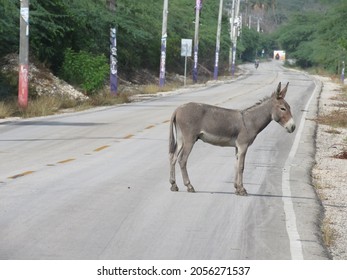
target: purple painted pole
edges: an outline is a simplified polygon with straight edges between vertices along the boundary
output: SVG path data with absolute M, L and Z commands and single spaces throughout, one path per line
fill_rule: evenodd
M 196 10 L 195 27 L 194 46 L 194 56 L 193 75 L 193 82 L 196 83 L 198 79 L 198 45 L 199 23 L 200 11 L 202 6 L 201 1 L 202 0 L 196 0 Z
M 163 19 L 162 28 L 161 47 L 161 52 L 160 65 L 159 82 L 159 86 L 162 87 L 165 85 L 165 81 L 166 63 L 166 56 L 167 36 L 167 29 L 168 9 L 168 0 L 164 0 L 163 5 Z
M 165 85 L 165 74 L 166 54 L 166 38 L 162 38 L 161 43 L 161 52 L 160 69 L 159 82 L 159 86 L 162 87 Z
M 216 50 L 215 57 L 214 76 L 214 80 L 217 80 L 218 78 L 218 68 L 219 62 L 220 44 L 221 26 L 222 15 L 223 7 L 223 0 L 220 0 L 219 12 L 218 19 L 217 31 L 216 40 Z
M 116 33 L 116 29 L 111 27 L 110 32 L 110 91 L 112 95 L 117 95 L 118 90 L 118 86 L 117 67 L 117 50 Z

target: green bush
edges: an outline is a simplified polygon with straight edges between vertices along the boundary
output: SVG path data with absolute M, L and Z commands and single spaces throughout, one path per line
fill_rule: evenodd
M 105 80 L 109 72 L 109 65 L 106 58 L 104 54 L 98 55 L 91 54 L 85 51 L 75 52 L 69 48 L 64 52 L 64 59 L 61 71 L 61 76 L 67 81 L 73 84 L 81 87 L 86 93 L 91 94 L 102 88 L 104 86 Z

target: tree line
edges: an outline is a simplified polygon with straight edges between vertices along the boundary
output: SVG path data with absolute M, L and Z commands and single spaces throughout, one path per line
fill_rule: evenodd
M 30 0 L 30 56 L 47 66 L 57 75 L 67 80 L 71 83 L 84 86 L 86 91 L 90 92 L 102 85 L 102 81 L 107 79 L 109 58 L 109 34 L 111 26 L 117 28 L 117 54 L 119 74 L 127 80 L 135 70 L 145 68 L 159 74 L 160 51 L 163 5 L 163 0 L 148 0 L 144 1 L 120 0 Z M 328 69 L 334 69 L 339 58 L 343 56 L 346 48 L 346 29 L 343 23 L 346 17 L 347 3 L 341 0 L 331 0 L 327 6 L 324 0 L 257 0 L 243 0 L 241 4 L 241 11 L 244 16 L 242 31 L 238 41 L 237 52 L 239 61 L 251 61 L 264 49 L 269 56 L 274 48 L 282 48 L 302 66 L 322 65 Z M 183 73 L 183 60 L 180 54 L 181 38 L 194 38 L 195 0 L 169 0 L 167 51 L 166 67 L 169 72 Z M 204 0 L 201 12 L 199 38 L 199 63 L 212 73 L 214 62 L 219 1 Z M 17 53 L 19 46 L 19 11 L 20 1 L 8 0 L 0 0 L 0 60 L 8 53 Z M 231 45 L 229 32 L 230 26 L 226 8 L 223 13 L 221 39 L 220 68 L 228 70 L 229 50 Z M 255 27 L 248 28 L 248 16 L 260 19 L 261 29 L 258 33 Z M 86 79 L 93 82 L 83 84 Z M 224 0 L 225 5 L 232 1 Z
M 330 5 L 327 7 L 293 14 L 287 23 L 283 25 L 272 35 L 276 40 L 279 47 L 287 51 L 289 57 L 296 59 L 298 65 L 304 68 L 311 67 L 320 67 L 332 73 L 339 73 L 342 66 L 342 62 L 347 60 L 347 26 L 346 22 L 347 16 L 347 1 L 330 1 Z
M 83 62 L 108 63 L 109 49 L 109 33 L 110 27 L 116 27 L 117 31 L 118 67 L 120 74 L 127 78 L 137 69 L 145 68 L 154 71 L 158 71 L 160 58 L 160 51 L 163 5 L 163 1 L 155 0 L 138 1 L 128 0 L 116 0 L 115 11 L 110 8 L 110 1 L 104 0 L 30 0 L 30 55 L 50 68 L 56 74 L 72 82 L 82 83 L 78 77 L 82 73 L 74 73 L 67 70 L 75 68 L 81 70 L 89 67 L 78 67 Z M 183 61 L 180 54 L 181 38 L 194 38 L 195 1 L 189 0 L 169 0 L 167 52 L 167 71 L 182 72 L 183 66 Z M 199 53 L 199 63 L 206 69 L 213 71 L 219 1 L 204 1 L 200 20 Z M 0 58 L 9 53 L 18 52 L 19 44 L 19 1 L 0 0 L 1 4 L 0 9 Z M 230 40 L 228 15 L 224 12 L 222 22 L 221 49 L 220 60 L 222 68 L 227 67 L 229 56 Z M 254 46 L 260 39 L 258 34 L 252 30 L 245 30 L 244 40 L 239 44 L 239 49 L 244 54 L 239 56 L 244 59 L 250 59 L 254 54 Z M 75 76 L 78 81 L 71 81 Z M 102 71 L 106 70 L 101 67 Z

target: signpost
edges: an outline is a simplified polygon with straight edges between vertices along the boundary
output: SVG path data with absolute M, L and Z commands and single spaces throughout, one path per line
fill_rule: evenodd
M 19 73 L 18 96 L 18 105 L 22 108 L 26 108 L 28 105 L 28 83 L 29 61 L 28 57 L 29 41 L 29 0 L 21 0 L 20 13 L 20 37 L 19 60 Z
M 181 39 L 181 56 L 184 56 L 185 58 L 184 78 L 184 86 L 186 86 L 186 81 L 187 63 L 187 57 L 191 57 L 192 53 L 192 39 Z

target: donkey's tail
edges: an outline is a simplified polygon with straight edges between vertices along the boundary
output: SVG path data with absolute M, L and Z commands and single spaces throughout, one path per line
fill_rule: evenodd
M 175 111 L 172 116 L 170 122 L 170 127 L 169 144 L 169 154 L 174 154 L 177 146 L 177 140 L 175 138 L 174 128 L 176 132 L 176 111 Z

